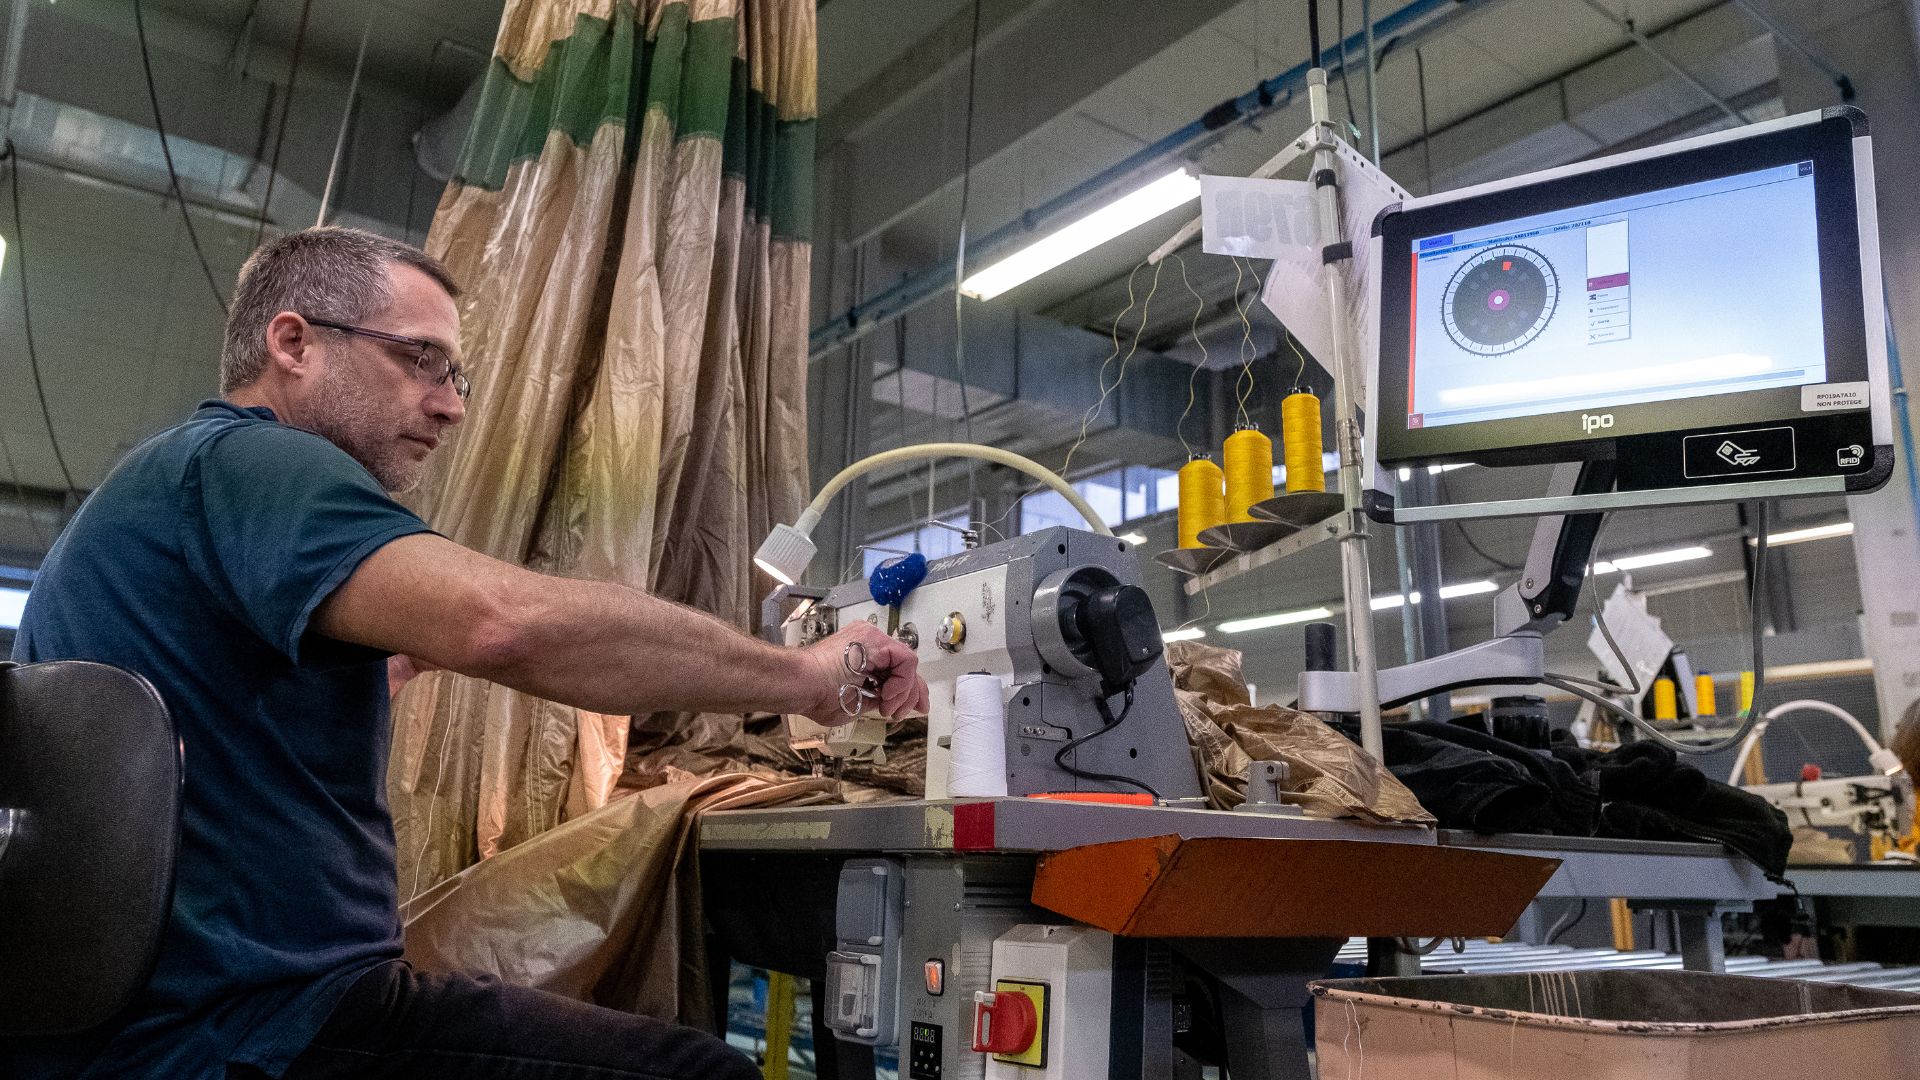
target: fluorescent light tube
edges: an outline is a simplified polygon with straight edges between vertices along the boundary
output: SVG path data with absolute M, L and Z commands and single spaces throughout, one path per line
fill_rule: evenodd
M 0 588 L 0 629 L 18 629 L 28 596 L 28 591 L 12 588 Z
M 1769 548 L 1798 543 L 1819 539 L 1852 535 L 1854 531 L 1853 523 L 1849 521 L 1788 531 L 1770 535 L 1768 539 Z M 1757 538 L 1749 537 L 1746 542 L 1751 546 L 1757 546 Z
M 1440 596 L 1444 599 L 1483 594 L 1496 591 L 1498 587 L 1492 580 L 1483 580 L 1475 582 L 1461 583 L 1441 587 Z M 1404 600 L 1400 594 L 1395 593 L 1372 597 L 1370 605 L 1372 611 L 1394 610 L 1403 606 Z M 1410 597 L 1411 601 L 1416 604 L 1421 603 L 1421 594 L 1415 590 Z
M 1317 607 L 1219 623 L 1218 629 L 1223 633 L 1232 634 L 1307 622 L 1329 617 L 1333 614 L 1328 607 Z
M 1206 636 L 1206 632 L 1203 628 L 1195 627 L 1190 627 L 1163 631 L 1163 642 L 1169 643 L 1180 641 L 1201 639 Z
M 962 293 L 980 300 L 989 300 L 1132 229 L 1193 200 L 1200 196 L 1200 181 L 1181 167 L 1041 238 L 1000 261 L 967 277 L 959 286 Z
M 1713 553 L 1709 548 L 1702 546 L 1690 546 L 1618 558 L 1610 561 L 1602 561 L 1595 563 L 1593 568 L 1595 575 L 1634 570 L 1649 567 L 1709 558 Z

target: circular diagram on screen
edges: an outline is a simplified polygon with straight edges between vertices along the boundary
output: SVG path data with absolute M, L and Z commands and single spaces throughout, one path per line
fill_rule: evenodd
M 1552 264 L 1538 251 L 1521 245 L 1501 245 L 1478 253 L 1455 272 L 1446 287 L 1442 300 L 1442 314 L 1447 333 L 1459 347 L 1480 355 L 1494 356 L 1513 352 L 1532 342 L 1546 327 L 1554 314 L 1558 296 L 1558 279 Z

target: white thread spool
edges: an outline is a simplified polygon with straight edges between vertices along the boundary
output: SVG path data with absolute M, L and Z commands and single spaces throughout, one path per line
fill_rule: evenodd
M 1003 685 L 997 676 L 983 672 L 959 675 L 955 683 L 948 794 L 955 797 L 994 797 L 1008 795 L 1006 769 L 1006 718 Z

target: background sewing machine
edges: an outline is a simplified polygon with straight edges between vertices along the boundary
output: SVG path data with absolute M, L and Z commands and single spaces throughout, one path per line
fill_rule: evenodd
M 875 602 L 863 577 L 826 591 L 787 586 L 770 597 L 763 621 L 789 646 L 817 641 L 854 620 L 868 620 L 915 650 L 930 693 L 925 797 L 935 800 L 949 795 L 956 679 L 980 671 L 1000 678 L 1005 708 L 1007 793 L 1014 796 L 1056 792 L 1152 792 L 1164 800 L 1199 799 L 1202 791 L 1162 652 L 1161 633 L 1127 542 L 1059 526 L 932 561 L 926 577 L 894 608 Z M 867 718 L 829 729 L 799 716 L 787 719 L 793 745 L 840 757 L 875 753 L 886 737 L 887 724 Z

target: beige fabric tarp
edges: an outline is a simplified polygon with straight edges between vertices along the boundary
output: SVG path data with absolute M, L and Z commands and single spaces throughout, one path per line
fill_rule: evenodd
M 805 343 L 810 247 L 804 231 L 811 186 L 815 43 L 812 0 L 510 0 L 455 180 L 444 193 L 427 243 L 462 283 L 463 350 L 476 387 L 465 423 L 411 503 L 435 529 L 470 548 L 547 573 L 621 582 L 708 610 L 746 629 L 768 581 L 750 568 L 749 553 L 776 520 L 791 520 L 805 500 Z M 631 719 L 577 711 L 459 676 L 437 673 L 419 679 L 397 700 L 389 782 L 404 897 L 605 802 L 619 777 Z
M 700 913 L 697 838 L 699 815 L 707 811 L 835 801 L 833 781 L 808 778 L 777 780 L 745 773 L 686 781 L 620 796 L 602 807 L 475 866 L 416 898 L 406 910 L 406 959 L 425 969 L 494 975 L 511 984 L 535 987 L 631 1012 L 696 1024 L 712 1014 Z
M 1402 783 L 1369 754 L 1312 715 L 1275 706 L 1253 707 L 1242 673 L 1242 653 L 1189 641 L 1168 645 L 1167 658 L 1175 680 L 1176 698 L 1203 775 L 1210 806 L 1229 810 L 1245 801 L 1246 771 L 1252 761 L 1283 761 L 1289 766 L 1288 800 L 1303 807 L 1309 815 L 1323 817 L 1357 817 L 1373 821 L 1433 824 L 1437 821 Z

